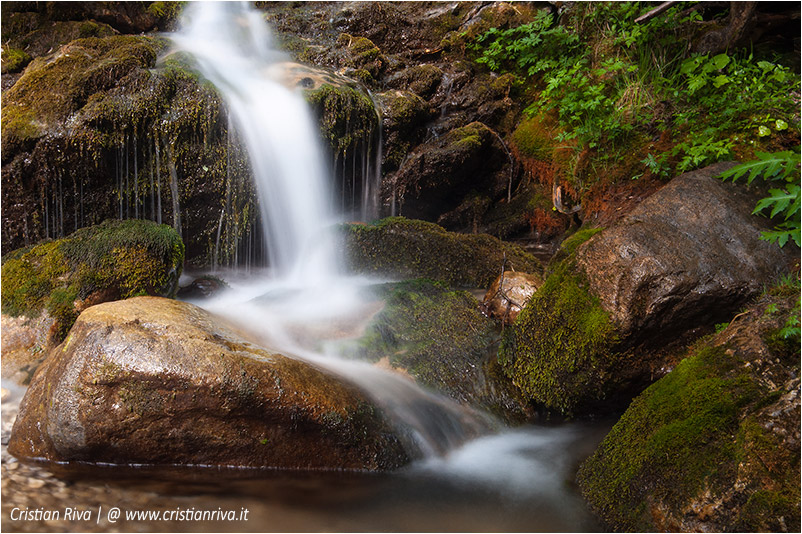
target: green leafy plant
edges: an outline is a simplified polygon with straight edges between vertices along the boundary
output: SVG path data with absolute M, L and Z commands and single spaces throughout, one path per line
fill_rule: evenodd
M 751 183 L 758 176 L 767 181 L 783 183 L 780 187 L 769 190 L 769 196 L 758 201 L 753 213 L 760 213 L 771 218 L 782 217 L 782 222 L 777 225 L 774 230 L 763 233 L 762 239 L 777 243 L 782 248 L 790 239 L 800 246 L 800 156 L 799 147 L 794 151 L 786 151 L 771 153 L 756 152 L 757 160 L 739 165 L 721 174 L 720 179 L 736 181 L 746 175 L 747 183 Z

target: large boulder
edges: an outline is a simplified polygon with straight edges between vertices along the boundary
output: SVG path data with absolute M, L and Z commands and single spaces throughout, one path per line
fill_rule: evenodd
M 304 362 L 264 350 L 225 325 L 218 318 L 188 303 L 153 297 L 140 297 L 91 307 L 81 314 L 66 341 L 51 354 L 37 372 L 22 402 L 9 445 L 9 452 L 20 458 L 42 458 L 54 461 L 80 461 L 121 463 L 219 465 L 288 468 L 384 469 L 397 467 L 409 460 L 402 446 L 373 404 L 353 386 Z
M 477 300 L 467 291 L 453 289 L 440 282 L 422 279 L 379 286 L 378 294 L 385 302 L 384 308 L 371 320 L 361 337 L 344 345 L 342 350 L 363 360 L 375 362 L 411 377 L 420 385 L 443 394 L 461 403 L 490 412 L 507 421 L 518 422 L 529 418 L 527 403 L 500 370 L 496 356 L 499 332 L 495 322 L 482 314 Z
M 540 272 L 541 267 L 535 258 L 516 245 L 504 242 L 487 234 L 463 234 L 448 232 L 436 224 L 399 217 L 391 217 L 366 225 L 353 224 L 344 226 L 344 243 L 346 260 L 350 269 L 354 272 L 398 279 L 428 278 L 459 287 L 482 288 L 488 287 L 505 266 L 528 272 Z
M 54 341 L 61 341 L 79 313 L 89 306 L 111 300 L 141 295 L 173 297 L 176 293 L 184 259 L 184 246 L 178 234 L 169 226 L 141 220 L 114 221 L 110 220 L 101 224 L 81 229 L 67 237 L 10 253 L 4 259 L 2 267 L 2 314 L 11 316 L 35 318 L 45 312 L 55 320 L 50 330 Z
M 699 334 L 711 331 L 714 325 L 725 321 L 792 265 L 799 252 L 791 244 L 784 249 L 760 239 L 762 231 L 771 228 L 770 220 L 751 214 L 756 199 L 748 190 L 715 178 L 728 164 L 718 164 L 677 177 L 615 225 L 603 231 L 587 229 L 568 239 L 556 257 L 545 282 L 507 332 L 500 356 L 508 374 L 534 401 L 564 413 L 599 412 L 622 406 L 651 383 L 665 374 L 677 363 L 684 345 Z
M 618 531 L 719 532 L 798 532 L 800 528 L 800 421 L 799 334 L 786 327 L 788 318 L 799 315 L 798 286 L 784 289 L 786 296 L 770 294 L 733 319 L 722 332 L 696 345 L 676 368 L 637 397 L 591 457 L 581 466 L 578 478 L 587 501 L 611 529 Z
M 577 256 L 577 265 L 587 276 L 589 290 L 598 297 L 623 337 L 636 341 L 653 341 L 659 345 L 665 339 L 699 325 L 724 321 L 750 298 L 761 292 L 766 285 L 790 267 L 799 252 L 792 245 L 782 249 L 771 243 L 760 239 L 761 233 L 771 227 L 770 220 L 752 213 L 756 197 L 744 188 L 723 182 L 715 177 L 733 164 L 723 163 L 681 175 L 643 202 L 627 216 L 583 246 Z

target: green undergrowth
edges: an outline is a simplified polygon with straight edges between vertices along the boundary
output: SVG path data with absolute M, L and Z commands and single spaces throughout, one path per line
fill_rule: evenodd
M 589 292 L 587 281 L 575 264 L 575 248 L 596 233 L 599 229 L 588 229 L 576 234 L 564 243 L 565 250 L 561 253 L 565 258 L 552 268 L 543 285 L 531 298 L 514 323 L 505 333 L 499 355 L 503 370 L 527 397 L 551 410 L 570 415 L 590 409 L 595 402 L 604 400 L 608 383 L 614 379 L 614 370 L 618 357 L 614 349 L 617 341 L 616 329 L 597 298 Z
M 65 238 L 40 244 L 13 252 L 3 258 L 2 273 L 2 313 L 14 316 L 38 316 L 44 309 L 57 320 L 59 337 L 64 337 L 80 311 L 76 303 L 94 294 L 105 300 L 145 295 L 174 296 L 184 260 L 184 246 L 179 236 L 171 227 L 141 220 L 121 221 L 107 221 L 99 225 L 82 229 Z
M 705 54 L 693 53 L 690 46 L 715 27 L 703 9 L 688 9 L 682 2 L 644 23 L 634 23 L 634 19 L 652 9 L 651 4 L 639 2 L 601 2 L 570 5 L 559 18 L 542 9 L 529 23 L 504 29 L 494 28 L 475 37 L 468 48 L 475 61 L 498 73 L 513 73 L 529 88 L 526 115 L 551 134 L 549 138 L 529 135 L 539 129 L 531 124 L 514 139 L 530 154 L 555 164 L 559 179 L 569 183 L 581 196 L 600 181 L 637 179 L 644 176 L 664 179 L 720 161 L 751 158 L 754 153 L 792 147 L 799 143 L 798 93 L 801 79 L 778 57 L 756 57 L 751 50 L 737 49 Z
M 541 268 L 535 258 L 516 245 L 504 242 L 487 234 L 461 234 L 447 231 L 434 223 L 397 217 L 389 217 L 367 225 L 344 225 L 346 257 L 351 269 L 356 272 L 399 279 L 427 278 L 444 282 L 457 287 L 486 288 L 500 273 L 503 265 L 525 272 L 542 272 Z

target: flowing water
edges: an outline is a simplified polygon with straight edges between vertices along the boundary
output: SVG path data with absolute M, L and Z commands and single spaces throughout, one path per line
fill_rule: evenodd
M 597 529 L 571 482 L 578 462 L 592 450 L 609 424 L 503 429 L 495 419 L 416 386 L 412 381 L 363 362 L 346 360 L 337 355 L 337 341 L 356 336 L 382 304 L 369 296 L 376 281 L 343 275 L 333 226 L 337 221 L 327 169 L 319 148 L 316 127 L 301 95 L 281 82 L 281 65 L 287 58 L 270 47 L 270 31 L 259 12 L 241 4 L 200 2 L 188 4 L 182 30 L 172 37 L 177 47 L 193 55 L 202 74 L 214 83 L 224 97 L 237 132 L 246 147 L 258 192 L 270 267 L 260 277 L 253 271 L 244 280 L 228 277 L 233 288 L 217 298 L 199 304 L 234 321 L 261 337 L 266 346 L 329 369 L 355 384 L 373 398 L 399 430 L 411 455 L 418 458 L 410 467 L 388 474 L 326 472 L 304 473 L 215 469 L 132 469 L 92 467 L 62 471 L 55 479 L 39 466 L 21 466 L 6 454 L 6 416 L 16 409 L 15 401 L 4 402 L 3 459 L 3 530 L 97 530 L 370 531 L 576 531 Z M 125 510 L 249 510 L 248 521 L 219 521 L 169 522 L 144 519 L 117 523 L 74 524 L 9 521 L 13 508 L 84 506 L 88 508 L 117 506 Z M 32 480 L 33 491 L 12 491 L 5 483 L 10 479 L 21 486 Z

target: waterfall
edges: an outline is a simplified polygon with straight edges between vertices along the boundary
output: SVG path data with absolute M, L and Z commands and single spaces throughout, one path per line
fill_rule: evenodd
M 346 277 L 340 273 L 334 233 L 330 228 L 335 221 L 333 192 L 320 147 L 318 129 L 302 96 L 276 79 L 283 56 L 269 47 L 270 32 L 260 13 L 243 4 L 198 2 L 187 5 L 182 30 L 172 38 L 176 45 L 196 58 L 200 72 L 217 87 L 228 106 L 237 134 L 247 149 L 259 199 L 264 243 L 267 247 L 272 276 L 232 285 L 232 289 L 214 300 L 201 303 L 205 308 L 228 317 L 260 337 L 267 346 L 324 367 L 353 382 L 374 399 L 394 423 L 411 455 L 437 456 L 486 431 L 490 420 L 445 398 L 426 391 L 397 374 L 381 370 L 364 362 L 344 360 L 328 350 L 344 329 L 365 323 L 377 310 L 375 298 L 365 296 L 364 288 L 375 282 Z M 362 182 L 362 198 L 355 197 L 357 167 L 367 174 L 371 163 L 380 168 L 380 148 L 363 147 L 358 165 L 355 151 L 344 178 L 349 179 L 353 204 L 368 211 L 376 208 L 369 199 L 371 184 Z M 218 226 L 215 255 L 220 241 L 222 218 Z M 168 163 L 173 160 L 167 150 Z
M 318 144 L 318 132 L 306 103 L 300 94 L 285 87 L 278 79 L 276 63 L 284 57 L 270 47 L 271 35 L 259 12 L 239 3 L 198 2 L 189 4 L 186 10 L 184 30 L 173 37 L 175 44 L 195 57 L 203 74 L 217 87 L 227 104 L 237 129 L 247 148 L 256 185 L 264 230 L 263 234 L 271 266 L 278 278 L 303 280 L 305 285 L 312 284 L 322 285 L 338 272 L 333 239 L 327 229 L 336 221 L 329 203 L 327 172 Z

